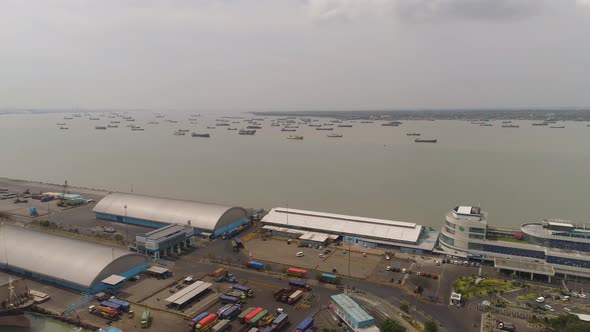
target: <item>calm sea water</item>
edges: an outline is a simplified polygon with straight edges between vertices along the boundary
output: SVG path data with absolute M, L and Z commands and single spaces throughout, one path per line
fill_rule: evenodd
M 94 126 L 117 120 L 104 117 L 99 121 L 91 121 L 86 117 L 63 120 L 64 114 L 2 115 L 0 122 L 0 176 L 60 183 L 66 180 L 72 185 L 148 194 L 260 208 L 280 206 L 413 222 L 439 228 L 447 211 L 459 204 L 481 205 L 488 212 L 490 224 L 513 226 L 547 217 L 570 219 L 579 222 L 589 222 L 590 214 L 587 199 L 590 192 L 590 127 L 580 122 L 561 123 L 566 129 L 531 126 L 531 122 L 519 121 L 520 128 L 501 128 L 498 121 L 491 127 L 482 127 L 461 121 L 406 121 L 399 127 L 384 127 L 377 123 L 369 124 L 354 123 L 354 128 L 334 128 L 344 138 L 327 138 L 328 131 L 318 131 L 302 124 L 296 133 L 280 132 L 280 127 L 271 127 L 269 118 L 255 136 L 241 136 L 222 127 L 213 130 L 204 128 L 223 115 L 202 115 L 197 125 L 188 123 L 189 113 L 169 113 L 166 119 L 179 120 L 177 124 L 168 123 L 150 113 L 131 113 L 137 120 L 133 123 L 147 129 L 143 132 L 131 131 L 123 119 L 118 129 L 94 130 Z M 211 139 L 171 135 L 178 128 L 212 133 Z M 438 144 L 417 144 L 405 133 L 422 132 L 422 138 L 438 138 Z M 302 142 L 284 139 L 291 134 L 304 135 Z M 58 130 L 57 122 L 67 122 L 70 130 Z M 245 123 L 231 125 L 243 129 Z M 146 123 L 159 120 L 157 125 Z
M 90 332 L 87 330 L 79 330 L 79 328 L 71 326 L 55 320 L 46 318 L 41 316 L 33 315 L 27 315 L 31 322 L 31 328 L 14 328 L 4 327 L 0 328 L 1 332 L 75 332 Z

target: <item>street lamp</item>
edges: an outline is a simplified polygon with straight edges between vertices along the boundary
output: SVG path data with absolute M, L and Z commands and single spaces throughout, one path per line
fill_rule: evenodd
M 124 219 L 126 234 L 126 240 L 128 244 L 129 241 L 128 235 L 128 231 L 127 222 L 128 224 L 127 217 L 127 205 L 124 205 L 125 213 L 125 221 Z

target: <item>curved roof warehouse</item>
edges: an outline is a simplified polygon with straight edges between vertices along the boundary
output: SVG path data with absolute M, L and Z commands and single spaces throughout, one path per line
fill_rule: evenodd
M 109 287 L 100 281 L 112 275 L 118 275 L 128 278 L 137 274 L 147 268 L 147 256 L 103 245 L 32 230 L 14 226 L 0 225 L 0 242 L 3 248 L 0 252 L 0 268 L 21 274 L 28 278 L 46 281 L 83 292 L 95 293 Z
M 247 211 L 243 208 L 216 204 L 141 195 L 121 193 L 112 193 L 100 200 L 93 209 L 97 218 L 149 227 L 158 228 L 171 224 L 189 225 L 195 228 L 195 234 L 210 233 L 216 236 L 247 222 Z

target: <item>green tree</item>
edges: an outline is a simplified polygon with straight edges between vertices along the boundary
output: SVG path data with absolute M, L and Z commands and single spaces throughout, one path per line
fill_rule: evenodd
M 424 328 L 426 332 L 437 332 L 438 328 L 437 324 L 434 320 L 430 319 L 426 321 L 424 325 Z
M 561 315 L 559 316 L 548 320 L 544 329 L 544 332 L 585 332 L 590 331 L 590 322 L 581 321 L 576 315 Z
M 406 332 L 406 328 L 404 327 L 398 322 L 394 320 L 390 319 L 386 319 L 386 320 L 382 322 L 379 328 L 381 332 Z
M 405 302 L 402 302 L 400 306 L 400 310 L 401 310 L 407 313 L 409 312 L 409 308 L 410 308 L 408 303 L 404 301 Z

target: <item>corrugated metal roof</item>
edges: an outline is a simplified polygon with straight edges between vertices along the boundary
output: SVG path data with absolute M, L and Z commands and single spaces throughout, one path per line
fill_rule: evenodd
M 212 284 L 207 282 L 197 281 L 183 289 L 164 300 L 177 305 L 182 305 L 187 301 L 193 298 L 212 286 Z
M 399 241 L 411 243 L 416 243 L 422 230 L 422 226 L 414 223 L 410 223 L 369 218 L 342 215 L 292 209 L 278 208 L 273 208 L 262 220 L 263 222 L 288 227 L 293 227 L 304 228 L 310 230 L 325 231 L 337 233 L 355 234 L 357 235 L 382 239 L 390 241 Z
M 345 311 L 349 315 L 359 324 L 368 321 L 375 319 L 370 315 L 363 309 L 353 300 L 347 295 L 343 294 L 339 294 L 331 296 L 332 301 Z
M 158 239 L 167 237 L 178 232 L 185 231 L 187 228 L 192 231 L 192 228 L 188 228 L 187 226 L 179 225 L 169 225 L 162 228 L 160 228 L 145 234 L 140 234 L 137 236 L 144 237 L 147 239 Z
M 160 274 L 162 274 L 170 270 L 168 269 L 163 267 L 157 266 L 153 266 L 148 269 L 145 271 Z
M 94 212 L 119 216 L 126 216 L 133 218 L 170 224 L 190 225 L 204 230 L 215 231 L 218 223 L 226 213 L 232 210 L 239 210 L 243 212 L 243 216 L 246 216 L 246 211 L 242 208 L 216 204 L 156 197 L 142 195 L 119 193 L 114 193 L 106 196 L 97 203 L 93 210 Z
M 125 277 L 113 274 L 106 278 L 101 281 L 103 283 L 114 286 L 118 284 L 126 279 Z
M 121 249 L 84 241 L 26 229 L 20 227 L 5 225 L 0 225 L 0 242 L 3 248 L 0 252 L 0 264 L 7 264 L 22 270 L 29 271 L 59 280 L 89 288 L 93 287 L 106 277 L 112 274 L 122 273 L 147 262 L 147 258 L 143 255 L 126 251 Z M 117 261 L 119 268 L 125 268 L 125 271 L 112 271 L 108 266 Z M 128 260 L 127 264 L 120 264 L 120 260 Z

